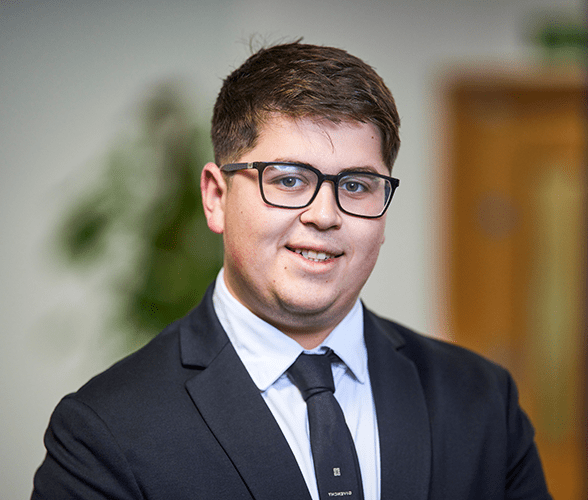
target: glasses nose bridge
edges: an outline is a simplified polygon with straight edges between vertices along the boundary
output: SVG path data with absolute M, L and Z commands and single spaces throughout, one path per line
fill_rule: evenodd
M 315 220 L 321 220 L 320 224 L 324 224 L 327 221 L 339 220 L 341 208 L 338 193 L 338 180 L 339 176 L 335 175 L 325 174 L 319 171 L 317 177 L 317 183 L 312 197 L 305 207 L 308 207 L 310 211 L 306 213 L 316 214 L 311 216 Z M 332 191 L 320 194 L 324 181 L 330 181 L 333 186 Z
M 309 204 L 313 203 L 317 197 L 322 186 L 324 181 L 328 181 L 332 183 L 333 187 L 333 194 L 337 207 L 340 208 L 339 202 L 338 189 L 339 175 L 326 174 L 319 172 L 317 184 L 314 194 Z
M 328 181 L 332 183 L 333 184 L 334 192 L 336 193 L 338 189 L 339 176 L 337 175 L 325 174 L 321 172 L 318 178 L 316 190 L 317 195 L 319 193 L 318 192 L 322 186 L 324 181 Z

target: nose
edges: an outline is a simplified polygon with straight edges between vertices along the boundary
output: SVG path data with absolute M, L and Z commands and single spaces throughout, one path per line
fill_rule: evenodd
M 313 225 L 322 230 L 340 227 L 342 220 L 342 215 L 337 205 L 334 190 L 335 188 L 333 183 L 328 181 L 323 183 L 312 203 L 304 209 L 300 216 L 301 222 Z

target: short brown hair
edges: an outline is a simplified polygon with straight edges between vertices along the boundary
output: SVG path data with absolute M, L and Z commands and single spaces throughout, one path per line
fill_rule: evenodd
M 251 56 L 224 80 L 214 108 L 211 133 L 216 163 L 220 165 L 237 159 L 255 147 L 261 127 L 270 114 L 279 113 L 291 118 L 316 118 L 338 123 L 344 121 L 354 121 L 374 124 L 381 134 L 382 146 L 382 157 L 386 165 L 391 169 L 400 146 L 399 129 L 400 122 L 393 96 L 375 70 L 360 59 L 338 48 L 312 45 L 295 42 L 264 48 Z

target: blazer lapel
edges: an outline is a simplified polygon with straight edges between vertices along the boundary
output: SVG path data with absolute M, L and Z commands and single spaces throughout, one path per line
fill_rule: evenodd
M 200 307 L 193 313 L 190 326 L 183 329 L 182 336 L 182 356 L 184 364 L 198 365 L 205 369 L 186 382 L 186 388 L 202 417 L 233 463 L 256 500 L 311 500 L 303 477 L 288 444 L 272 414 L 225 334 L 213 311 L 210 289 Z
M 389 323 L 384 326 L 378 318 L 364 308 L 364 328 L 368 357 L 368 364 L 376 410 L 380 440 L 381 472 L 381 498 L 393 498 L 397 500 L 425 500 L 428 496 L 431 468 L 431 439 L 429 418 L 424 394 L 415 365 L 398 351 L 404 343 L 400 335 L 390 331 Z

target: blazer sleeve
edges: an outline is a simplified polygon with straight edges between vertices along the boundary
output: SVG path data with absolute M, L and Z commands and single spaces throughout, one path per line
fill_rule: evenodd
M 508 440 L 507 451 L 508 467 L 506 481 L 506 500 L 553 500 L 547 488 L 542 466 L 534 438 L 534 430 L 530 421 L 519 405 L 518 394 L 515 383 L 509 375 L 507 379 L 507 396 L 508 400 L 507 411 Z
M 32 500 L 82 499 L 87 500 L 126 500 L 143 498 L 124 454 L 104 422 L 91 408 L 70 395 L 65 397 L 54 410 L 45 437 L 45 444 L 47 451 L 45 459 L 35 474 Z

